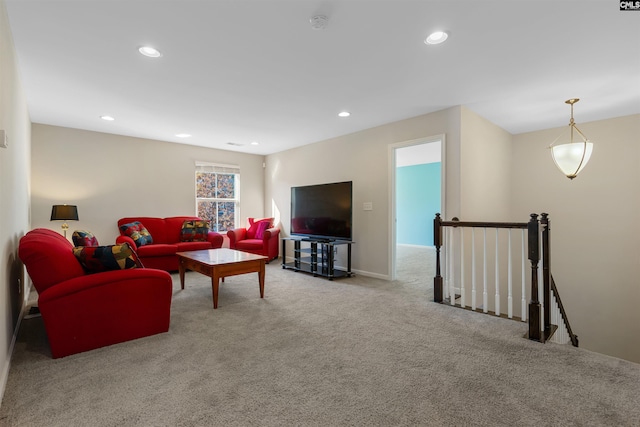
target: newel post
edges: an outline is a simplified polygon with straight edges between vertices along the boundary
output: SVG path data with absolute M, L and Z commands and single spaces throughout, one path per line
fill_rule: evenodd
M 542 228 L 542 257 L 543 279 L 543 296 L 544 318 L 544 322 L 545 338 L 550 336 L 551 320 L 550 275 L 550 222 L 547 213 L 542 213 L 541 216 L 540 224 Z
M 541 341 L 541 305 L 538 299 L 538 277 L 539 249 L 539 227 L 537 214 L 531 214 L 528 224 L 528 258 L 531 264 L 531 297 L 529 305 L 529 331 L 528 336 L 530 340 Z
M 434 245 L 436 249 L 436 274 L 434 278 L 434 302 L 442 303 L 443 299 L 443 279 L 441 275 L 441 264 L 440 249 L 442 245 L 442 221 L 439 213 L 436 213 L 434 221 Z

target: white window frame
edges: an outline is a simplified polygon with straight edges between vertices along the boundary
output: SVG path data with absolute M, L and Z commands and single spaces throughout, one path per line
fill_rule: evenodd
M 195 205 L 195 215 L 198 216 L 198 206 L 200 201 L 217 202 L 234 202 L 234 223 L 233 228 L 237 228 L 239 223 L 240 211 L 240 167 L 236 165 L 229 165 L 197 161 L 195 162 L 194 183 Z M 198 197 L 198 181 L 197 179 L 198 173 L 203 173 L 224 174 L 235 174 L 234 185 L 234 192 L 235 198 L 231 199 L 213 197 L 215 198 L 206 198 Z M 212 220 L 211 229 L 223 233 L 227 230 L 219 231 L 218 228 L 217 216 L 213 222 Z M 206 220 L 211 218 L 202 218 Z

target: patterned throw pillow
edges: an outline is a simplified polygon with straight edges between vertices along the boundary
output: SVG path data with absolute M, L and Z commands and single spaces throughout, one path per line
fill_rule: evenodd
M 72 239 L 75 246 L 99 246 L 98 240 L 96 238 L 91 232 L 83 230 L 76 230 L 73 232 Z
M 136 253 L 126 242 L 120 245 L 98 246 L 80 246 L 73 249 L 74 254 L 86 272 L 90 274 L 113 270 L 129 269 L 142 267 Z
M 135 221 L 135 222 L 124 224 L 119 227 L 122 234 L 131 238 L 135 243 L 137 247 L 138 247 L 154 243 L 152 237 L 148 231 L 139 221 Z
M 203 241 L 207 241 L 208 234 L 209 230 L 209 222 L 205 220 L 187 220 L 183 223 L 181 231 L 180 238 L 181 242 Z

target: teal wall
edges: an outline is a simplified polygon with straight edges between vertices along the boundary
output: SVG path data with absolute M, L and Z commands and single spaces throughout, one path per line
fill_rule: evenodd
M 433 246 L 433 221 L 435 214 L 441 212 L 441 162 L 400 167 L 396 168 L 396 206 L 397 228 L 396 243 L 425 246 Z

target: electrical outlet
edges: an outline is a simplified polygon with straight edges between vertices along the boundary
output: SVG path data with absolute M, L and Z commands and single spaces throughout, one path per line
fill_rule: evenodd
M 364 202 L 363 205 L 363 210 L 366 211 L 372 211 L 373 209 L 372 202 Z

